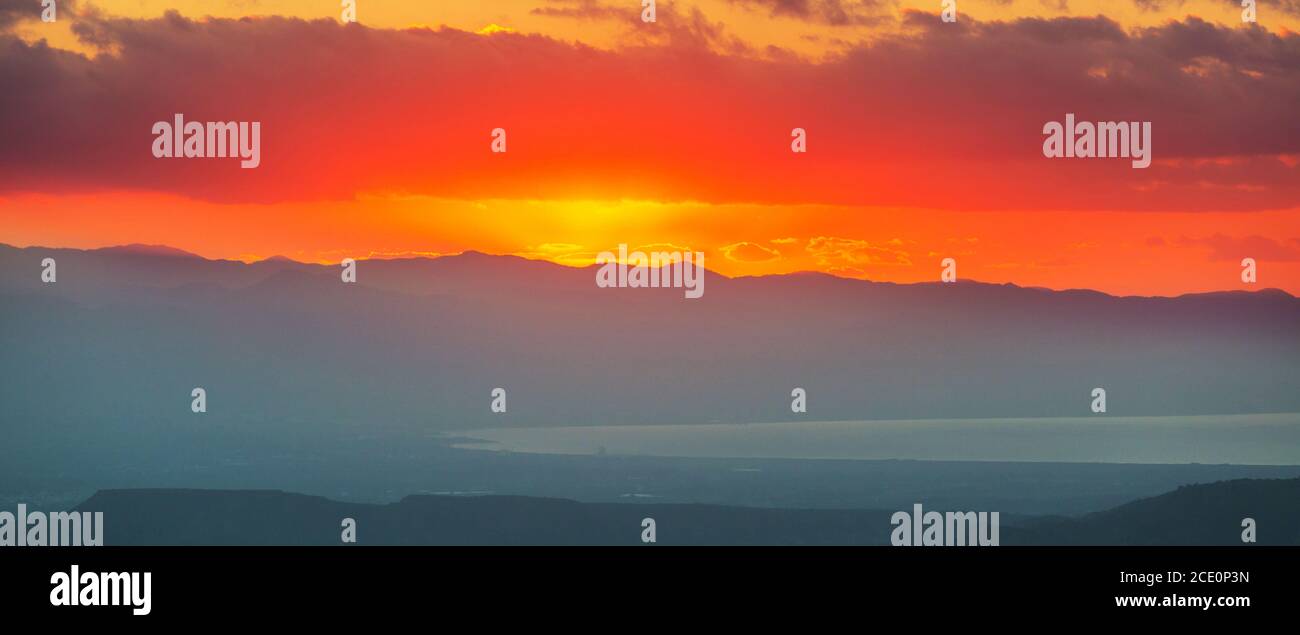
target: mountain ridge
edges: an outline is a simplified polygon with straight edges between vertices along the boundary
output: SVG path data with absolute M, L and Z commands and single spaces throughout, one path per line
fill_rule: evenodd
M 323 272 L 337 270 L 338 265 L 305 262 L 279 255 L 248 262 L 226 259 L 211 259 L 170 246 L 135 243 L 87 249 L 37 246 L 20 247 L 0 242 L 0 250 L 77 253 L 135 257 L 180 258 L 212 263 L 226 263 L 248 267 L 283 265 L 309 268 Z M 595 271 L 600 265 L 567 265 L 543 259 L 533 259 L 511 254 L 491 254 L 477 250 L 467 250 L 458 253 L 435 256 L 414 256 L 395 258 L 354 258 L 357 263 L 375 264 L 416 265 L 427 263 L 460 264 L 480 262 L 539 263 L 566 270 Z M 1073 288 L 1056 289 L 1038 286 L 1024 286 L 1009 282 L 991 282 L 963 278 L 955 282 L 958 286 L 977 285 L 1056 293 L 1090 293 L 1118 299 L 1171 299 L 1225 295 L 1280 295 L 1294 300 L 1298 297 L 1282 289 L 1266 287 L 1254 290 L 1230 289 L 1183 293 L 1175 295 L 1118 295 L 1095 289 Z M 710 278 L 733 280 L 819 277 L 855 283 L 904 287 L 937 286 L 949 284 L 933 281 L 907 283 L 840 276 L 831 273 L 811 270 L 755 275 L 727 276 L 705 267 Z
M 98 491 L 75 509 L 104 512 L 106 545 L 210 545 L 214 544 L 339 545 L 342 519 L 354 518 L 360 545 L 640 545 L 643 518 L 655 518 L 658 545 L 889 545 L 894 510 L 772 508 L 706 504 L 636 503 L 589 503 L 561 498 L 504 495 L 472 496 L 408 495 L 391 504 L 352 503 L 276 490 L 131 489 Z M 1258 545 L 1300 545 L 1300 509 L 1280 509 L 1276 502 L 1300 497 L 1300 479 L 1242 479 L 1184 486 L 1167 493 L 1076 518 L 1040 517 L 1000 514 L 1001 545 L 1241 545 L 1242 520 L 1246 516 L 1256 519 Z M 928 511 L 961 512 L 986 510 L 939 509 L 919 501 Z
M 59 251 L 57 284 L 40 281 L 40 250 L 0 249 L 1 369 L 12 381 L 0 388 L 0 415 L 48 414 L 69 431 L 81 425 L 94 435 L 176 417 L 171 396 L 214 386 L 212 418 L 257 416 L 283 427 L 291 420 L 318 419 L 382 428 L 420 426 L 441 430 L 495 426 L 891 419 L 996 418 L 1088 416 L 1095 386 L 1109 390 L 1108 412 L 1120 416 L 1231 414 L 1300 411 L 1300 300 L 1280 292 L 1224 293 L 1167 298 L 1117 297 L 1089 291 L 1044 291 L 1007 284 L 882 283 L 815 274 L 728 278 L 707 274 L 703 298 L 687 299 L 679 288 L 598 288 L 591 270 L 509 256 L 471 254 L 402 261 L 371 260 L 358 268 L 356 284 L 344 284 L 335 266 Z M 487 409 L 486 396 L 497 386 L 507 389 L 511 406 L 502 414 Z M 808 414 L 791 413 L 791 390 L 799 386 L 810 395 Z M 97 373 L 104 363 L 122 372 Z

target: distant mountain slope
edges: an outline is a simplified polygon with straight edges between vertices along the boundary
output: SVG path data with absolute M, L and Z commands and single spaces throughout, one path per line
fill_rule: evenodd
M 150 490 L 115 490 L 96 493 L 77 509 L 104 512 L 106 545 L 321 545 L 340 544 L 342 518 L 356 519 L 359 544 L 536 545 L 639 545 L 643 518 L 655 519 L 657 545 L 888 545 L 893 511 L 776 509 L 701 505 L 632 504 L 590 504 L 558 499 L 500 496 L 468 497 L 412 496 L 392 505 L 355 504 L 273 491 Z M 1248 516 L 1257 520 L 1259 544 L 1300 545 L 1300 514 L 1294 504 L 1300 494 L 1300 480 L 1255 480 L 1247 479 L 1184 487 L 1170 493 L 1078 519 L 1038 519 L 1002 514 L 1000 544 L 1165 545 L 1240 545 L 1240 520 Z M 984 511 L 929 508 L 928 511 Z
M 687 300 L 680 289 L 598 289 L 592 270 L 473 252 L 434 259 L 362 261 L 355 286 L 341 283 L 338 268 L 274 259 L 250 264 L 208 260 L 155 247 L 91 250 L 0 247 L 0 427 L 40 417 L 46 434 L 132 433 L 142 425 L 188 423 L 188 395 L 195 385 L 208 388 L 211 407 L 204 424 L 220 426 L 254 417 L 276 427 L 290 420 L 351 421 L 374 433 L 387 426 L 458 429 L 480 426 L 790 420 L 790 392 L 796 385 L 809 391 L 808 420 L 1088 416 L 1092 388 L 1105 386 L 1112 415 L 1300 412 L 1300 300 L 1280 291 L 1232 292 L 1165 298 L 1114 297 L 1091 291 L 1054 291 L 968 282 L 898 285 L 811 274 L 733 278 L 709 274 L 702 299 Z M 509 391 L 509 412 L 495 415 L 488 409 L 489 392 L 500 385 Z M 40 283 L 40 260 L 48 255 L 58 260 L 58 283 Z
M 655 518 L 658 543 L 682 545 L 755 544 L 870 544 L 883 527 L 888 528 L 889 513 L 866 511 L 800 511 L 702 505 L 625 504 L 591 504 L 559 499 L 504 496 L 461 497 L 443 496 L 411 496 L 391 505 L 349 504 L 316 497 L 273 491 L 151 490 L 99 491 L 77 509 L 103 512 L 107 545 L 339 545 L 342 518 L 356 519 L 359 545 L 641 545 L 642 519 Z
M 1069 520 L 1048 520 L 1031 523 L 1022 539 L 1028 544 L 1175 545 L 1241 545 L 1242 519 L 1253 518 L 1256 522 L 1258 544 L 1300 545 L 1300 479 L 1243 479 L 1208 484 L 1186 485 L 1163 495 L 1134 501 L 1116 508 Z

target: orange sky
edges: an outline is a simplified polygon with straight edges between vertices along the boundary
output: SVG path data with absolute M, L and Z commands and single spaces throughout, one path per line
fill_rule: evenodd
M 964 1 L 957 25 L 936 22 L 937 2 L 882 4 L 836 14 L 817 3 L 741 0 L 660 3 L 658 24 L 639 24 L 639 1 L 513 0 L 444 3 L 359 0 L 360 25 L 339 25 L 335 2 L 191 2 L 167 18 L 168 3 L 150 0 L 82 2 L 51 25 L 29 20 L 0 26 L 9 51 L 0 62 L 0 91 L 16 96 L 0 119 L 0 243 L 88 248 L 133 242 L 166 244 L 213 258 L 256 259 L 279 254 L 310 261 L 455 253 L 469 249 L 586 264 L 594 253 L 619 245 L 667 244 L 706 252 L 708 267 L 732 276 L 810 270 L 899 282 L 935 280 L 943 257 L 956 257 L 961 277 L 1025 285 L 1162 295 L 1240 287 L 1240 259 L 1259 260 L 1259 285 L 1300 292 L 1300 64 L 1297 16 L 1261 9 L 1259 26 L 1243 27 L 1236 9 L 1222 2 L 1146 3 L 1072 1 L 1065 10 L 1037 2 Z M 262 121 L 263 165 L 254 171 L 224 159 L 158 160 L 149 155 L 151 124 L 178 112 L 199 120 Z M 1087 120 L 1152 121 L 1155 163 L 1140 171 L 1123 159 L 1051 160 L 1041 156 L 1042 125 L 1070 111 Z M 790 153 L 790 129 L 808 129 L 808 154 Z M 508 130 L 509 152 L 490 153 L 490 130 Z M 244 14 L 291 16 L 229 21 Z

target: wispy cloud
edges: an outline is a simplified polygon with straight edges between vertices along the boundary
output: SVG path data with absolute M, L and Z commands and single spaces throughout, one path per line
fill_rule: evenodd
M 724 246 L 720 248 L 726 258 L 739 262 L 752 263 L 768 262 L 782 258 L 778 250 L 755 243 L 743 241 Z

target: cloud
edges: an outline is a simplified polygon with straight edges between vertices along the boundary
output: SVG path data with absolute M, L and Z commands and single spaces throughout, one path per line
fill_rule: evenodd
M 704 48 L 733 53 L 752 53 L 753 47 L 743 40 L 727 32 L 723 23 L 711 21 L 703 11 L 694 6 L 683 9 L 672 3 L 656 5 L 656 22 L 648 24 L 641 19 L 643 8 L 639 3 L 610 4 L 601 0 L 546 0 L 548 5 L 531 9 L 530 14 L 549 17 L 596 21 L 611 21 L 623 24 L 625 28 L 622 39 L 626 44 L 642 46 L 667 45 L 682 49 Z
M 587 250 L 584 246 L 570 243 L 545 243 L 514 254 L 521 257 L 532 259 L 542 259 L 573 266 L 584 266 L 594 263 L 598 254 L 594 251 Z
M 39 5 L 25 0 L 0 0 L 0 31 L 6 30 L 14 24 L 20 21 L 39 18 Z
M 1295 16 L 1300 16 L 1300 0 L 1260 0 L 1257 4 L 1260 6 L 1259 19 L 1263 20 L 1267 12 L 1275 10 L 1287 14 Z M 1241 0 L 1223 0 L 1237 9 L 1241 9 Z
M 867 272 L 857 267 L 845 266 L 827 267 L 824 272 L 835 276 L 846 277 L 862 278 L 867 276 Z
M 720 249 L 728 259 L 739 262 L 752 263 L 767 262 L 780 259 L 781 255 L 778 250 L 755 243 L 742 241 L 721 247 Z
M 1171 8 L 1181 8 L 1184 4 L 1186 0 L 1133 0 L 1134 5 L 1140 10 L 1146 12 L 1161 12 Z
M 607 252 L 617 255 L 620 251 L 616 245 L 608 249 L 597 251 L 588 249 L 582 245 L 567 243 L 543 243 L 512 254 L 529 259 L 541 259 L 571 266 L 587 266 L 596 262 L 600 253 Z M 677 252 L 684 253 L 693 252 L 689 247 L 668 243 L 651 243 L 627 247 L 629 256 L 638 253 L 648 255 L 665 252 L 672 253 Z
M 0 0 L 0 34 L 9 30 L 19 22 L 34 21 L 40 21 L 44 8 L 39 0 Z M 72 18 L 78 14 L 79 4 L 78 0 L 60 0 L 56 6 L 56 17 L 61 20 Z
M 908 253 L 891 244 L 882 245 L 874 244 L 864 240 L 834 237 L 819 236 L 811 239 L 805 249 L 815 260 L 820 265 L 843 272 L 849 268 L 859 271 L 865 266 L 899 265 L 910 266 L 912 262 Z
M 613 52 L 516 32 L 482 35 L 448 28 L 391 30 L 278 17 L 192 20 L 173 13 L 152 20 L 80 15 L 74 29 L 83 39 L 113 52 L 92 57 L 0 36 L 0 192 L 160 191 L 219 202 L 349 199 L 365 193 L 394 193 L 460 199 L 626 199 L 723 203 L 878 205 L 973 209 L 1249 210 L 1294 208 L 1300 200 L 1300 167 L 1275 157 L 1300 154 L 1300 35 L 1212 25 L 1196 18 L 1128 31 L 1105 17 L 940 24 L 935 16 L 906 12 L 907 32 L 863 43 L 830 60 L 772 59 L 745 47 L 700 13 L 660 11 L 667 23 Z M 1123 160 L 1049 160 L 1042 158 L 1042 125 L 1067 113 L 1085 120 L 1152 121 L 1155 164 L 1135 171 Z M 197 121 L 261 121 L 262 166 L 252 171 L 221 159 L 153 159 L 152 123 L 170 120 L 175 112 Z M 790 129 L 808 130 L 809 153 L 789 153 Z M 490 130 L 507 129 L 509 153 L 490 153 Z
M 542 7 L 534 8 L 530 12 L 535 15 L 554 17 L 600 20 L 616 19 L 623 20 L 639 19 L 641 9 L 640 4 L 619 6 L 605 4 L 599 0 L 546 0 L 547 5 Z
M 376 259 L 380 260 L 418 258 L 436 258 L 445 255 L 441 252 L 425 250 L 371 250 L 366 254 L 365 259 Z
M 581 245 L 569 243 L 544 243 L 534 248 L 534 252 L 545 253 L 570 253 L 582 250 L 585 248 Z
M 477 34 L 484 35 L 489 35 L 497 33 L 512 33 L 516 31 L 513 28 L 492 23 L 491 23 L 476 31 Z
M 687 246 L 678 245 L 671 243 L 662 242 L 660 243 L 653 243 L 638 245 L 629 248 L 629 253 L 638 251 L 646 253 L 655 252 L 688 252 L 693 251 Z M 616 248 L 609 251 L 618 252 Z
M 1207 247 L 1211 250 L 1209 256 L 1212 261 L 1229 261 L 1236 262 L 1248 257 L 1261 261 L 1286 262 L 1300 262 L 1300 238 L 1294 238 L 1289 241 L 1283 242 L 1257 235 L 1241 237 L 1232 237 L 1221 234 L 1216 234 L 1207 238 L 1197 239 L 1184 239 L 1180 242 L 1185 245 Z
M 751 10 L 760 9 L 768 12 L 771 17 L 784 17 L 834 26 L 867 25 L 876 24 L 893 18 L 886 11 L 890 9 L 890 3 L 883 0 L 728 0 L 732 4 L 739 5 Z

